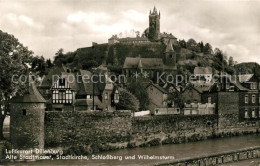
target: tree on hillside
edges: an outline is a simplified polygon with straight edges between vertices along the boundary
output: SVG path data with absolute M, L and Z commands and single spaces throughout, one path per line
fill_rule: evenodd
M 187 42 L 187 49 L 197 52 L 200 52 L 200 47 L 194 39 L 189 39 Z
M 45 75 L 47 71 L 46 70 L 47 66 L 45 60 L 43 56 L 39 57 L 40 56 L 34 56 L 36 57 L 32 57 L 31 68 L 31 70 L 40 75 L 41 76 Z
M 212 46 L 208 43 L 206 43 L 203 49 L 203 53 L 206 54 L 212 54 L 213 50 L 212 51 Z
M 65 59 L 64 49 L 60 48 L 55 54 L 55 55 L 54 59 L 53 64 L 57 66 L 60 66 L 64 63 Z
M 228 62 L 229 66 L 234 66 L 234 61 L 232 56 L 230 56 Z
M 200 52 L 203 52 L 204 48 L 204 43 L 202 41 L 198 43 L 198 45 L 200 48 Z
M 180 43 L 181 48 L 187 48 L 186 43 L 187 42 L 183 39 L 184 40 L 179 40 L 179 45 Z
M 53 65 L 50 59 L 47 59 L 46 62 L 47 68 L 49 68 L 53 67 Z
M 0 140 L 4 140 L 3 133 L 3 123 L 5 118 L 9 112 L 10 106 L 10 101 L 11 97 L 20 94 L 24 93 L 25 88 L 26 86 L 21 82 L 16 83 L 12 81 L 12 77 L 15 75 L 20 76 L 24 74 L 28 71 L 27 69 L 27 65 L 25 64 L 29 63 L 31 57 L 33 53 L 33 52 L 28 50 L 28 48 L 23 46 L 14 36 L 7 33 L 5 33 L 0 30 L 0 93 L 1 91 L 0 100 Z
M 125 89 L 121 88 L 117 89 L 119 90 L 119 102 L 120 103 L 116 104 L 116 109 L 119 110 L 130 110 L 135 112 L 139 110 L 139 102 L 137 98 L 131 93 Z

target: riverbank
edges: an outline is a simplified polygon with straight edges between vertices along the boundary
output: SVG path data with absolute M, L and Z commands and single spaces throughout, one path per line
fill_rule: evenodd
M 96 153 L 94 155 L 101 155 L 106 156 L 104 155 L 119 156 L 129 156 L 146 155 L 153 156 L 151 155 L 164 156 L 174 156 L 176 160 L 191 157 L 196 157 L 218 153 L 226 151 L 230 151 L 252 147 L 256 146 L 260 146 L 260 135 L 252 134 L 254 135 L 249 135 L 233 137 L 210 139 L 202 141 L 184 143 L 180 144 L 172 144 L 156 146 L 128 149 L 123 149 L 119 150 Z M 129 159 L 128 160 L 124 159 L 120 160 L 108 160 L 110 159 L 102 160 L 96 160 L 91 158 L 91 155 L 88 155 L 91 159 L 87 161 L 85 160 L 48 160 L 33 162 L 26 162 L 26 166 L 27 165 L 87 165 L 85 164 L 97 166 L 102 165 L 102 166 L 111 165 L 117 166 L 121 165 L 125 165 L 129 166 L 134 165 L 138 166 L 145 165 L 153 165 L 157 163 L 162 162 L 162 160 L 140 159 L 137 158 L 133 160 Z M 24 165 L 25 163 L 16 163 L 15 161 L 15 165 Z M 14 165 L 14 163 L 4 163 L 7 165 Z

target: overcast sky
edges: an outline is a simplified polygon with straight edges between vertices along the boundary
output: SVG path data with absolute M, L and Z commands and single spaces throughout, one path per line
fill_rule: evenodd
M 78 48 L 91 46 L 92 42 L 105 43 L 110 36 L 122 32 L 125 36 L 130 35 L 132 29 L 142 32 L 148 27 L 148 19 L 149 11 L 155 5 L 161 13 L 161 32 L 170 32 L 179 39 L 186 39 L 192 38 L 198 41 L 209 42 L 214 48 L 217 47 L 223 50 L 229 56 L 233 56 L 235 61 L 242 62 L 260 62 L 260 1 L 232 0 L 227 1 L 221 0 L 201 0 L 197 1 L 191 0 L 163 0 L 159 1 L 147 0 L 76 0 L 19 0 L 15 1 L 11 0 L 0 0 L 0 29 L 5 32 L 12 34 L 18 38 L 20 42 L 27 46 L 37 55 L 42 55 L 47 58 L 52 58 L 60 47 L 66 51 L 74 51 Z

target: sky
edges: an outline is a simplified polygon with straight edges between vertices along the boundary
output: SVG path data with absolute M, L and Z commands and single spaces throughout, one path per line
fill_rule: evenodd
M 46 58 L 53 58 L 58 50 L 62 47 L 66 52 L 73 51 L 79 48 L 92 46 L 92 42 L 102 43 L 106 43 L 108 38 L 115 34 L 121 33 L 125 36 L 133 36 L 133 31 L 140 31 L 141 34 L 148 26 L 148 22 L 149 10 L 155 6 L 161 12 L 161 32 L 166 32 L 171 33 L 179 39 L 183 39 L 187 40 L 192 38 L 199 42 L 210 43 L 215 48 L 220 48 L 228 57 L 232 56 L 236 62 L 256 62 L 260 63 L 260 0 L 166 0 L 84 0 L 4 0 L 0 0 L 0 30 L 14 35 L 22 43 L 35 53 L 35 55 L 42 55 Z

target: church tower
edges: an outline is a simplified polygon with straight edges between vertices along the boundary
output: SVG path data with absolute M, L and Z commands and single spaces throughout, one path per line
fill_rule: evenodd
M 171 40 L 169 40 L 169 41 L 166 48 L 165 55 L 165 64 L 168 65 L 176 66 L 176 61 L 177 61 L 176 57 L 176 53 L 174 49 L 173 48 Z
M 149 32 L 148 37 L 150 41 L 155 41 L 159 39 L 160 29 L 160 12 L 158 13 L 156 8 L 154 6 L 153 12 L 152 10 L 152 13 L 150 9 L 149 20 Z

